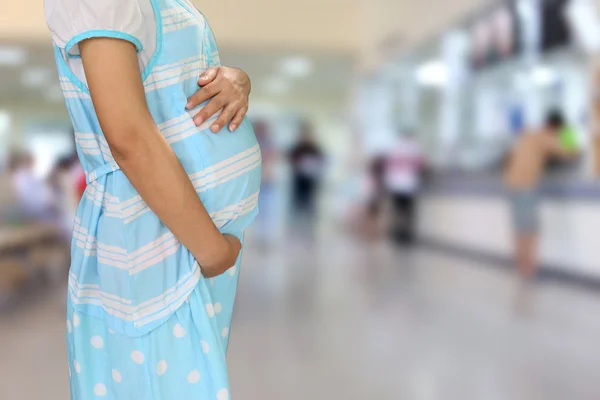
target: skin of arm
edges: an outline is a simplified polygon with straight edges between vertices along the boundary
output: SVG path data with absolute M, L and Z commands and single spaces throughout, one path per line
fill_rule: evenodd
M 158 217 L 191 253 L 201 266 L 203 275 L 208 278 L 219 275 L 234 265 L 241 248 L 239 240 L 233 236 L 221 234 L 204 207 L 186 173 L 172 149 L 157 127 L 148 109 L 135 48 L 130 42 L 109 38 L 95 38 L 80 42 L 80 50 L 86 76 L 93 103 L 102 129 L 116 162 L 143 199 Z

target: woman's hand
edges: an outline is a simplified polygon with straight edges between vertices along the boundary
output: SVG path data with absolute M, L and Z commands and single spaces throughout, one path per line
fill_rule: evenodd
M 225 240 L 221 258 L 213 264 L 207 265 L 208 264 L 201 265 L 201 269 L 202 273 L 205 278 L 212 278 L 221 275 L 234 266 L 241 250 L 241 244 L 238 238 L 232 235 L 226 234 L 222 236 Z
M 219 117 L 211 126 L 211 131 L 215 133 L 219 132 L 225 125 L 229 124 L 229 130 L 234 131 L 242 122 L 248 110 L 249 95 L 251 90 L 251 83 L 247 74 L 239 68 L 221 66 L 207 69 L 201 76 L 198 82 L 201 87 L 201 89 L 188 99 L 187 109 L 191 109 L 201 104 L 207 100 L 211 99 L 209 103 L 195 116 L 194 121 L 197 126 L 206 121 L 220 110 L 222 111 Z

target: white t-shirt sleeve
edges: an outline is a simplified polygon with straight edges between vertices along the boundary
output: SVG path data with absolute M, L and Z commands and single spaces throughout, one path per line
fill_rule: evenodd
M 139 54 L 150 49 L 145 49 L 146 44 L 155 41 L 155 21 L 149 13 L 152 9 L 149 0 L 45 0 L 45 6 L 46 20 L 51 32 L 54 43 L 64 50 L 68 58 L 78 58 L 80 54 L 79 49 L 79 43 L 84 40 L 96 37 L 105 37 L 125 40 L 133 43 Z

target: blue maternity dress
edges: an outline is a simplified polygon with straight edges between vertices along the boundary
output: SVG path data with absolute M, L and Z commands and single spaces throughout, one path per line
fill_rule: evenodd
M 195 259 L 147 206 L 115 162 L 101 129 L 87 87 L 78 47 L 80 41 L 94 37 L 109 37 L 130 41 L 137 49 L 148 106 L 156 124 L 175 152 L 211 216 L 221 231 L 243 239 L 243 233 L 256 216 L 261 173 L 261 154 L 248 119 L 233 134 L 225 129 L 215 135 L 208 130 L 216 116 L 197 128 L 192 119 L 200 108 L 188 112 L 185 108 L 188 98 L 198 90 L 197 79 L 205 69 L 220 64 L 214 37 L 205 19 L 188 0 L 45 0 L 46 18 L 52 34 L 60 80 L 68 110 L 74 125 L 77 149 L 89 183 L 77 213 L 72 247 L 67 326 L 69 368 L 72 400 L 112 399 L 119 400 L 229 400 L 229 388 L 225 357 L 238 278 L 240 260 L 226 273 L 214 279 L 204 279 Z

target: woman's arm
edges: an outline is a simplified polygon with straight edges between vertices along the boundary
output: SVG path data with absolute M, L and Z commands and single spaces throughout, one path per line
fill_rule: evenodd
M 240 250 L 240 244 L 236 237 L 221 234 L 206 211 L 186 173 L 172 149 L 160 132 L 153 120 L 147 106 L 135 48 L 130 42 L 106 38 L 95 38 L 81 42 L 80 50 L 86 76 L 92 99 L 101 126 L 116 162 L 144 200 L 160 219 L 195 257 L 201 266 L 205 278 L 221 274 L 234 265 Z

